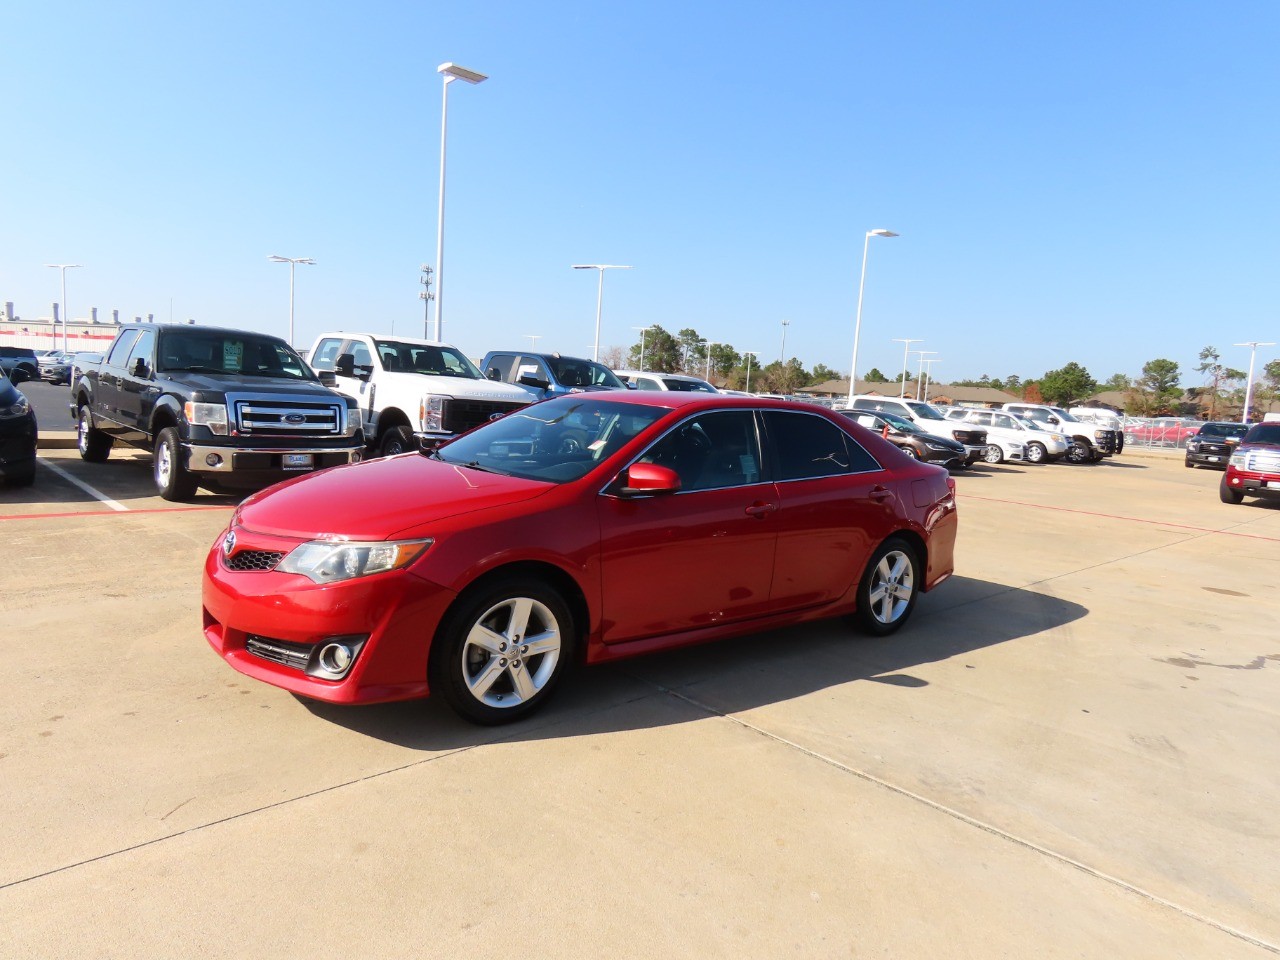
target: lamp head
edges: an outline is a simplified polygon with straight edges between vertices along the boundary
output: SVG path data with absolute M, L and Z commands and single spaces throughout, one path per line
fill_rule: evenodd
M 445 62 L 438 67 L 438 73 L 442 74 L 448 79 L 460 79 L 472 84 L 478 84 L 487 79 L 486 75 L 461 67 L 451 62 Z

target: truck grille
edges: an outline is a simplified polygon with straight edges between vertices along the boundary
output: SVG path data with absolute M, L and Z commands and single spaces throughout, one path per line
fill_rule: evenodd
M 443 402 L 443 428 L 450 433 L 459 433 L 470 429 L 490 420 L 496 414 L 503 415 L 527 405 L 519 402 L 476 400 L 450 398 Z
M 295 643 L 249 634 L 246 640 L 246 650 L 256 656 L 303 672 L 308 664 L 313 645 Z
M 987 436 L 986 431 L 980 430 L 967 430 L 957 429 L 952 431 L 955 439 L 959 442 L 963 444 L 972 446 L 977 445 L 985 445 L 987 441 Z
M 1280 453 L 1269 450 L 1260 450 L 1256 449 L 1244 451 L 1245 463 L 1243 469 L 1250 472 L 1269 474 L 1280 473 Z
M 271 435 L 291 437 L 322 437 L 339 436 L 344 433 L 344 405 L 338 402 L 320 401 L 276 400 L 263 397 L 233 397 L 229 395 L 228 400 L 236 430 L 241 434 L 263 436 Z

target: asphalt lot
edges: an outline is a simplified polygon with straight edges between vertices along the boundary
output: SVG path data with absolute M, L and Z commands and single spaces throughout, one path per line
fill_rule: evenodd
M 202 493 L 193 506 L 168 505 L 150 494 L 148 457 L 120 451 L 105 465 L 82 464 L 72 449 L 48 449 L 33 489 L 0 489 L 0 645 L 8 691 L 0 707 L 0 957 L 15 957 L 969 957 L 1246 958 L 1280 954 L 1280 833 L 1273 810 L 1280 778 L 1279 506 L 1219 504 L 1216 472 L 1184 469 L 1178 457 L 1127 454 L 1096 466 L 991 467 L 958 476 L 962 530 L 955 578 L 922 600 L 910 625 L 896 637 L 869 641 L 834 621 L 588 670 L 535 720 L 491 731 L 467 726 L 436 702 L 343 709 L 308 703 L 232 672 L 209 650 L 200 633 L 201 560 L 236 501 Z M 65 473 L 107 497 L 115 508 L 65 479 Z

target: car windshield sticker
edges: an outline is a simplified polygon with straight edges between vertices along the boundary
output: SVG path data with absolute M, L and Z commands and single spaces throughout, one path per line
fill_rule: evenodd
M 223 344 L 223 369 L 229 371 L 241 371 L 244 348 L 243 342 L 226 340 Z

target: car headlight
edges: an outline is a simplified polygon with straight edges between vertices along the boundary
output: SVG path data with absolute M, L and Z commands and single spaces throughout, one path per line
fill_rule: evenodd
M 945 444 L 926 440 L 925 444 L 929 449 L 937 451 L 950 451 L 952 448 Z
M 214 435 L 227 436 L 228 428 L 227 409 L 226 404 L 193 402 L 188 400 L 184 405 L 184 413 L 189 424 L 207 427 Z
M 321 584 L 347 580 L 403 568 L 411 563 L 433 543 L 433 538 L 402 541 L 367 542 L 341 541 L 310 541 L 293 549 L 276 568 L 281 572 L 299 574 Z
M 31 408 L 28 399 L 24 396 L 19 396 L 18 400 L 12 404 L 0 406 L 0 419 L 12 419 L 26 416 Z
M 1241 452 L 1236 452 L 1231 455 L 1229 462 L 1231 466 L 1240 469 L 1244 469 L 1246 465 L 1247 455 Z
M 364 428 L 363 415 L 363 410 L 359 407 L 352 407 L 347 410 L 347 422 L 345 436 L 353 436 Z
M 1189 452 L 1195 452 L 1198 448 L 1198 443 L 1194 440 L 1188 440 L 1186 444 L 1186 450 Z
M 433 432 L 444 432 L 443 419 L 443 411 L 444 397 L 432 395 L 425 395 L 422 400 L 420 406 L 420 418 L 423 430 Z

